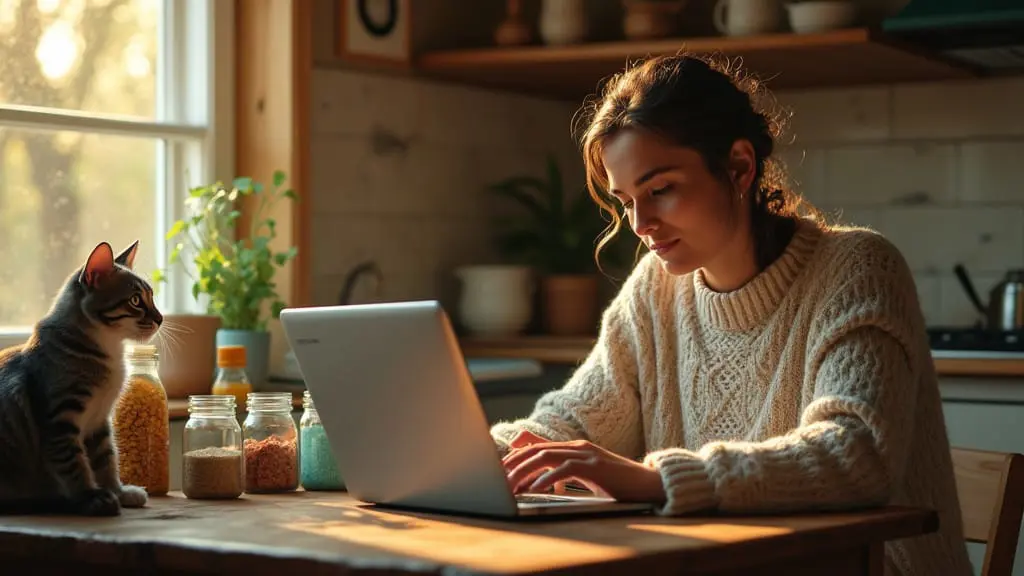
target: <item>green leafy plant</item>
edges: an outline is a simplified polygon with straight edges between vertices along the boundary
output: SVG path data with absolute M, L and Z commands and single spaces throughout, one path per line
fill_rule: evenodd
M 169 258 L 169 264 L 180 263 L 185 253 L 191 256 L 197 275 L 186 269 L 192 280 L 192 296 L 198 300 L 201 293 L 210 297 L 206 312 L 222 318 L 222 328 L 266 332 L 268 319 L 278 317 L 285 304 L 280 298 L 274 281 L 275 271 L 297 256 L 297 247 L 292 247 L 284 251 L 272 251 L 270 244 L 276 237 L 276 221 L 267 214 L 283 199 L 298 200 L 298 195 L 289 188 L 284 188 L 286 178 L 284 172 L 276 171 L 269 189 L 247 177 L 235 178 L 229 190 L 220 181 L 190 189 L 186 205 L 191 216 L 176 222 L 166 236 L 175 243 Z M 249 224 L 248 238 L 236 239 L 236 227 L 241 214 L 237 206 L 238 200 L 252 196 L 255 209 Z M 153 279 L 159 282 L 166 281 L 165 275 L 158 271 Z M 269 301 L 269 318 L 265 307 Z
M 526 211 L 527 219 L 500 219 L 496 241 L 497 249 L 507 258 L 518 263 L 528 264 L 547 274 L 587 274 L 597 272 L 594 256 L 597 240 L 609 224 L 601 210 L 585 192 L 577 193 L 573 199 L 566 198 L 561 171 L 555 158 L 549 154 L 546 163 L 546 179 L 523 175 L 510 177 L 488 187 L 491 191 L 520 205 Z M 614 240 L 601 253 L 602 263 L 616 264 L 622 259 Z

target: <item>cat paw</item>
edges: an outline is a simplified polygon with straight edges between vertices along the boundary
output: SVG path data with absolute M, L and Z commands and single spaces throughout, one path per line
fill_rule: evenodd
M 79 514 L 90 516 L 116 516 L 120 514 L 121 508 L 119 501 L 116 495 L 109 490 L 102 488 L 89 490 L 82 494 L 77 500 L 77 506 Z
M 141 487 L 133 485 L 122 485 L 119 500 L 121 506 L 127 508 L 137 508 L 144 507 L 148 500 L 147 492 Z

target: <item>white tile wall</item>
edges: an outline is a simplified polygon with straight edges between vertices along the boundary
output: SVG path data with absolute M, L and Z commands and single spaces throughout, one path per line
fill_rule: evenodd
M 922 139 L 937 138 L 957 140 L 998 136 L 1019 136 L 1024 134 L 1024 116 L 1021 112 L 1021 96 L 1024 92 L 1024 79 L 1012 78 L 980 82 L 974 81 L 962 81 L 942 83 L 930 83 L 897 87 L 891 91 L 892 128 L 891 133 L 893 137 L 903 139 Z
M 450 270 L 458 265 L 491 261 L 495 258 L 489 242 L 490 217 L 504 209 L 484 191 L 486 185 L 508 176 L 527 173 L 543 176 L 547 151 L 559 156 L 571 184 L 582 185 L 578 156 L 569 128 L 576 106 L 401 77 L 333 69 L 316 69 L 313 74 L 311 151 L 313 294 L 314 304 L 336 303 L 346 273 L 361 261 L 373 259 L 381 266 L 384 277 L 382 300 L 434 298 L 450 303 L 458 291 Z M 367 279 L 354 291 L 354 301 L 373 299 L 371 280 Z
M 979 317 L 951 271 L 957 262 L 964 264 L 984 297 L 1006 269 L 1024 266 L 1024 180 L 1020 176 L 1024 158 L 1024 79 L 993 80 L 846 90 L 812 91 L 778 94 L 780 103 L 792 111 L 791 139 L 781 152 L 805 196 L 823 208 L 841 214 L 841 220 L 873 227 L 887 236 L 901 249 L 915 273 L 922 304 L 929 323 L 936 325 L 970 325 Z M 804 160 L 794 168 L 794 158 Z
M 346 271 L 363 259 L 376 259 L 386 272 L 385 298 L 432 297 L 453 298 L 457 288 L 448 271 L 458 264 L 487 261 L 494 256 L 488 241 L 489 216 L 499 209 L 482 188 L 503 176 L 525 172 L 542 173 L 545 152 L 552 151 L 564 162 L 575 185 L 582 184 L 577 150 L 569 130 L 577 106 L 401 77 L 321 68 L 314 72 L 312 150 L 314 297 L 318 303 L 334 302 Z M 997 80 L 781 93 L 778 102 L 792 113 L 789 135 L 779 150 L 800 190 L 814 203 L 850 222 L 871 226 L 887 235 L 902 250 L 915 273 L 925 315 L 931 324 L 970 324 L 977 316 L 952 273 L 953 264 L 963 262 L 983 293 L 1010 267 L 1024 267 L 1024 178 L 1019 177 L 1024 158 L 1024 79 Z M 356 297 L 368 298 L 365 288 Z

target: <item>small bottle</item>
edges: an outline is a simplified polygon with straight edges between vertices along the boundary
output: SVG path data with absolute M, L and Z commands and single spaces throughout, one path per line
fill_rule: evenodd
M 309 391 L 303 393 L 303 414 L 300 420 L 300 463 L 301 483 L 303 488 L 308 491 L 331 490 L 343 490 L 345 486 L 329 444 L 325 431 Z
M 137 345 L 126 349 L 126 368 L 127 378 L 112 412 L 112 430 L 118 455 L 118 471 L 121 482 L 142 487 L 152 496 L 166 495 L 169 489 L 170 443 L 169 418 L 166 393 L 158 374 L 158 354 L 154 345 Z
M 243 424 L 245 472 L 245 492 L 252 493 L 284 492 L 296 490 L 299 484 L 298 463 L 297 429 L 292 414 L 292 394 L 287 392 L 261 392 L 247 394 L 247 416 Z
M 246 405 L 247 395 L 253 390 L 245 370 L 247 362 L 247 351 L 245 347 L 240 345 L 224 345 L 217 348 L 218 374 L 211 391 L 214 395 L 233 395 L 235 399 L 235 405 L 239 410 Z
M 244 489 L 244 469 L 242 447 L 242 430 L 236 415 L 235 397 L 231 395 L 191 395 L 189 399 L 189 418 L 185 425 L 183 436 L 182 492 L 189 499 L 231 499 L 239 497 Z

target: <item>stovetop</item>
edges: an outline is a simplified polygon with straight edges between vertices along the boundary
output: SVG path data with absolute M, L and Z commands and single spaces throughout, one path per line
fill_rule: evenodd
M 967 327 L 930 327 L 927 331 L 929 336 L 930 344 L 933 351 L 962 351 L 985 352 L 1014 352 L 1024 354 L 1024 330 L 1006 331 L 992 331 L 979 328 Z

